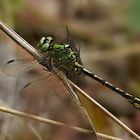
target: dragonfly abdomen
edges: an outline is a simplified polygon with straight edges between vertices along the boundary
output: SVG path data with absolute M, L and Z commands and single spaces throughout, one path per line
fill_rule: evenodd
M 126 98 L 135 108 L 140 109 L 140 99 L 135 97 L 135 96 L 132 95 L 124 91 L 117 87 L 116 87 L 112 84 L 105 80 L 104 80 L 100 77 L 95 74 L 91 73 L 91 72 L 84 68 L 83 67 L 82 72 L 91 78 L 94 79 L 102 84 L 107 87 L 111 89 L 122 96 Z

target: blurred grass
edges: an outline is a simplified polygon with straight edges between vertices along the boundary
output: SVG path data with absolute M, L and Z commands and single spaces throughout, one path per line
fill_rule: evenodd
M 130 31 L 134 34 L 139 33 L 140 31 L 140 14 L 139 16 L 140 10 L 140 1 L 138 0 L 134 0 L 132 1 L 131 2 L 131 6 L 129 10 L 128 19 L 128 23 Z

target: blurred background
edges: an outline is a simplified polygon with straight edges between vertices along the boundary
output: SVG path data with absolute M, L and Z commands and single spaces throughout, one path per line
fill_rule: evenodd
M 0 18 L 32 45 L 36 47 L 41 37 L 51 35 L 55 38 L 55 42 L 67 42 L 67 36 L 65 28 L 67 25 L 72 36 L 76 44 L 80 49 L 81 58 L 83 63 L 86 68 L 131 94 L 140 98 L 140 45 L 140 0 L 74 0 L 22 0 L 0 0 Z M 29 90 L 25 92 L 26 98 L 21 98 L 18 94 L 24 85 L 28 84 L 28 80 L 34 79 L 35 75 L 40 75 L 39 70 L 42 68 L 38 68 L 27 75 L 22 77 L 18 76 L 12 77 L 5 74 L 1 70 L 0 77 L 0 105 L 1 105 L 28 112 L 45 117 L 47 117 L 73 125 L 77 125 L 85 128 L 89 128 L 88 124 L 73 104 L 68 96 L 62 93 L 68 92 L 63 87 L 62 83 L 57 78 L 53 78 L 48 74 L 47 82 L 41 81 L 42 85 L 37 83 L 31 86 Z M 13 139 L 53 139 L 92 139 L 92 137 L 68 130 L 51 126 L 47 126 L 36 122 L 25 123 L 21 119 L 16 120 L 1 112 L 0 119 L 0 140 Z M 140 134 L 140 112 L 135 109 L 124 99 L 115 93 L 96 82 L 91 80 L 85 76 L 81 76 L 77 83 L 80 87 L 107 109 L 121 120 L 134 131 L 138 134 Z M 129 140 L 130 136 L 116 124 L 109 120 L 107 116 L 95 107 L 91 106 L 89 108 L 93 115 L 96 130 L 105 133 Z M 33 58 L 23 50 L 1 31 L 0 32 L 0 63 L 1 69 L 5 62 L 14 58 Z M 57 83 L 59 83 L 60 87 L 56 87 Z M 59 92 L 63 94 L 60 95 L 56 94 Z M 44 90 L 40 86 L 44 85 Z M 31 79 L 28 78 L 30 74 Z M 40 90 L 42 94 L 40 96 Z

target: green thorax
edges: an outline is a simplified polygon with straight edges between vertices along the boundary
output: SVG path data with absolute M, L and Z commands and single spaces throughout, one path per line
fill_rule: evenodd
M 61 62 L 67 61 L 65 62 L 71 61 L 69 62 L 74 63 L 76 61 L 76 57 L 74 53 L 69 46 L 70 45 L 59 44 L 55 44 L 53 45 L 52 46 L 50 52 L 52 55 L 52 57 L 59 61 L 63 61 Z
M 67 69 L 73 69 L 75 71 L 80 72 L 83 67 L 78 61 L 76 54 L 76 52 L 75 52 L 71 49 L 70 45 L 66 44 L 65 45 L 63 44 L 53 44 L 48 51 L 49 51 L 49 53 L 51 57 L 56 64 L 63 65 L 61 66 Z

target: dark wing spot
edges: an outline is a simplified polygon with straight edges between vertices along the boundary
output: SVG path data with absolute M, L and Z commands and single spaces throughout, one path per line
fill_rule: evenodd
M 27 84 L 23 87 L 24 89 L 28 87 L 31 83 L 30 81 L 28 84 Z
M 8 64 L 14 62 L 16 60 L 10 60 L 6 63 Z

